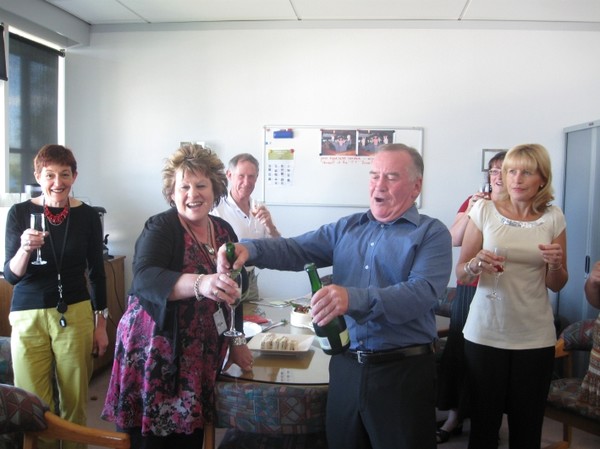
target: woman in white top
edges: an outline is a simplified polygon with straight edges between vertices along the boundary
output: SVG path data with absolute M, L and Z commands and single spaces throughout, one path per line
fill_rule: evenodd
M 539 449 L 546 399 L 552 374 L 556 336 L 552 310 L 547 290 L 559 291 L 568 280 L 566 260 L 566 227 L 563 212 L 557 207 L 549 204 L 553 199 L 552 179 L 550 158 L 545 148 L 537 143 L 515 146 L 507 154 L 502 167 L 506 192 L 496 201 L 478 201 L 469 214 L 471 219 L 466 230 L 456 272 L 459 281 L 467 282 L 476 276 L 481 276 L 463 332 L 465 337 L 465 353 L 472 396 L 471 400 L 472 412 L 469 449 L 498 448 L 498 433 L 504 412 L 508 415 L 509 447 L 523 449 Z M 489 299 L 498 267 L 504 260 L 505 266 L 497 288 L 499 299 Z M 496 256 L 493 251 L 496 246 L 507 249 L 506 257 Z

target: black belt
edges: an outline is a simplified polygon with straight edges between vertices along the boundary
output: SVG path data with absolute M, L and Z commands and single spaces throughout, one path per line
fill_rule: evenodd
M 411 357 L 422 355 L 430 354 L 434 352 L 433 344 L 422 344 L 424 345 L 419 345 L 383 351 L 357 351 L 351 350 L 344 352 L 347 356 L 357 361 L 361 364 L 380 363 L 400 360 Z

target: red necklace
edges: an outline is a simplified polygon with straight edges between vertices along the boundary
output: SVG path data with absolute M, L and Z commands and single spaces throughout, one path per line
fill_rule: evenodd
M 63 223 L 68 214 L 70 210 L 70 205 L 68 201 L 67 204 L 60 213 L 54 214 L 50 211 L 48 206 L 44 204 L 44 214 L 48 220 L 51 224 L 57 226 Z

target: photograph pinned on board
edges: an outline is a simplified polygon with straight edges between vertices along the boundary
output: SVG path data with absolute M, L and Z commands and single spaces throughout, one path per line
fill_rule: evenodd
M 321 129 L 321 156 L 356 156 L 356 130 L 332 129 Z
M 392 130 L 377 129 L 365 130 L 358 130 L 358 156 L 373 156 L 377 148 L 381 145 L 393 143 L 394 131 Z

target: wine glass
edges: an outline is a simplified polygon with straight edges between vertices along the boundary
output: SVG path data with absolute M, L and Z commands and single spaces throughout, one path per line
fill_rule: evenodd
M 230 308 L 231 312 L 231 318 L 230 329 L 224 332 L 223 336 L 224 335 L 228 337 L 240 337 L 244 335 L 243 333 L 235 329 L 235 310 L 241 301 L 242 295 L 242 277 L 240 273 L 232 273 L 232 277 L 236 282 L 238 286 L 237 289 L 236 301 L 232 304 L 228 304 Z
M 36 231 L 45 232 L 45 218 L 43 213 L 30 213 L 30 227 Z M 47 261 L 43 260 L 41 256 L 41 248 L 37 248 L 37 259 L 31 262 L 34 265 L 43 265 L 47 263 Z
M 484 193 L 486 197 L 490 194 L 491 190 L 491 186 L 489 178 L 489 172 L 485 170 L 482 174 L 482 177 L 479 189 L 479 192 Z
M 253 203 L 251 212 L 252 214 L 255 218 L 254 224 L 255 232 L 259 231 L 258 223 L 259 223 L 257 219 L 256 218 L 257 213 L 259 212 L 260 208 L 264 206 L 264 202 L 262 201 L 253 199 Z
M 487 298 L 494 300 L 502 300 L 502 297 L 497 293 L 499 278 L 504 272 L 506 261 L 507 253 L 507 249 L 503 247 L 494 247 L 493 251 L 494 255 L 503 257 L 503 261 L 494 261 L 494 266 L 497 270 L 495 274 L 494 285 L 492 292 L 487 295 Z

